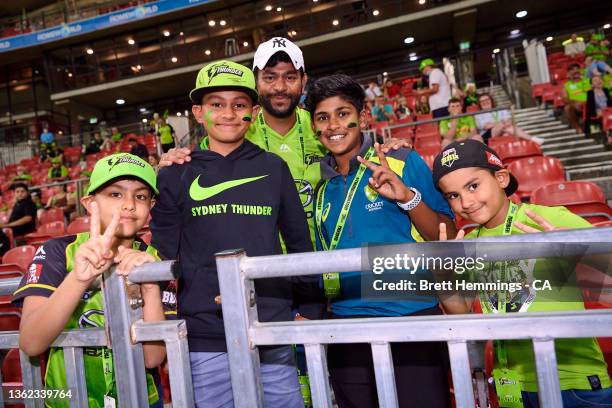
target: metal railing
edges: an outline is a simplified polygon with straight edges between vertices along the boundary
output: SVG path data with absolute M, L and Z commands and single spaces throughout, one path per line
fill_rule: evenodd
M 387 140 L 392 137 L 392 131 L 396 129 L 400 129 L 433 123 L 438 123 L 443 120 L 448 120 L 462 118 L 460 117 L 475 116 L 481 114 L 501 111 L 506 110 L 510 112 L 512 122 L 515 123 L 514 116 L 514 112 L 513 108 L 501 107 L 491 109 L 487 110 L 481 110 L 474 112 L 470 112 L 464 113 L 457 115 L 450 115 L 448 116 L 422 120 L 411 122 L 406 122 L 382 127 L 382 132 L 383 140 Z
M 369 318 L 290 322 L 259 322 L 253 279 L 288 277 L 302 275 L 318 275 L 329 272 L 346 272 L 363 270 L 364 259 L 361 248 L 313 253 L 248 258 L 243 250 L 232 250 L 217 254 L 217 264 L 235 407 L 263 407 L 263 392 L 260 379 L 258 346 L 304 344 L 314 407 L 332 407 L 326 359 L 325 345 L 335 343 L 371 343 L 379 404 L 386 408 L 398 406 L 390 343 L 395 342 L 440 341 L 448 344 L 454 390 L 457 406 L 463 408 L 475 406 L 470 363 L 468 356 L 468 342 L 495 339 L 532 339 L 535 355 L 540 405 L 545 408 L 562 406 L 554 343 L 554 338 L 612 337 L 612 310 L 498 315 L 449 315 L 445 316 Z M 487 261 L 519 259 L 531 259 L 553 256 L 570 256 L 609 253 L 612 240 L 612 228 L 603 228 L 520 235 L 461 241 L 461 247 L 439 243 L 420 243 L 385 246 L 399 254 L 458 257 L 478 250 L 478 245 L 489 243 L 544 243 L 544 245 L 524 245 L 519 253 L 512 253 L 505 244 L 487 248 Z M 591 244 L 587 246 L 567 246 L 571 242 Z
M 83 356 L 83 347 L 110 347 L 113 351 L 114 372 L 117 389 L 118 406 L 130 408 L 140 408 L 149 406 L 142 342 L 163 341 L 166 348 L 173 404 L 177 407 L 190 407 L 194 406 L 185 320 L 176 320 L 156 322 L 143 322 L 142 299 L 138 297 L 138 291 L 129 291 L 125 278 L 115 274 L 114 269 L 104 274 L 102 286 L 104 300 L 106 327 L 100 328 L 65 330 L 50 346 L 63 348 L 66 374 L 66 381 L 72 394 L 68 404 L 72 408 L 80 408 L 88 406 Z M 23 386 L 23 390 L 43 390 L 39 358 L 31 358 L 20 350 L 20 358 Z M 140 267 L 145 282 L 153 281 L 146 275 L 156 276 L 155 282 L 164 280 L 155 271 L 170 271 L 172 262 L 161 262 Z M 19 348 L 19 333 L 15 331 L 0 332 L 0 349 Z M 19 278 L 3 280 L 0 286 L 0 295 L 11 295 L 19 283 Z M 25 408 L 44 408 L 44 401 L 40 399 L 24 399 Z M 166 280 L 174 279 L 173 275 L 166 273 Z M 4 401 L 0 392 L 0 406 L 4 406 Z

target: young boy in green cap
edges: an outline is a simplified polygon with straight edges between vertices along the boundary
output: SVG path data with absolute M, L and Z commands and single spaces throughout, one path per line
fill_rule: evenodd
M 145 224 L 157 193 L 155 170 L 145 161 L 131 154 L 121 153 L 103 158 L 95 164 L 87 194 L 81 201 L 91 217 L 91 232 L 51 239 L 38 249 L 30 267 L 14 294 L 13 302 L 23 306 L 20 328 L 20 348 L 30 356 L 38 356 L 46 350 L 63 330 L 105 326 L 103 293 L 100 288 L 101 275 L 113 265 L 117 265 L 117 273 L 126 275 L 136 266 L 159 260 L 155 249 L 136 238 L 136 234 Z M 108 402 L 116 400 L 116 386 L 112 368 L 112 351 L 105 347 L 85 348 L 84 358 L 89 407 L 105 407 Z M 141 284 L 144 321 L 164 321 L 164 309 L 159 284 Z M 69 389 L 72 385 L 66 383 L 62 349 L 51 348 L 44 382 L 48 389 Z M 161 344 L 152 343 L 143 345 L 146 368 L 156 368 L 165 359 L 165 347 Z M 154 407 L 162 404 L 152 376 L 147 374 L 149 401 Z M 68 399 L 46 400 L 46 407 L 68 407 Z
M 500 159 L 493 150 L 481 143 L 473 140 L 449 144 L 435 159 L 433 171 L 434 182 L 442 192 L 455 213 L 479 226 L 464 237 L 469 238 L 500 236 L 563 229 L 591 228 L 587 221 L 563 207 L 549 207 L 523 203 L 519 205 L 512 202 L 509 198 L 518 187 L 517 179 L 504 168 Z M 564 407 L 612 406 L 612 385 L 600 347 L 594 338 L 560 339 L 555 341 L 558 371 Z M 494 375 L 497 379 L 505 377 L 517 387 L 506 387 L 500 383 L 497 390 L 501 407 L 538 407 L 537 380 L 532 346 L 530 341 L 504 341 L 495 343 L 496 359 Z M 565 285 L 546 290 L 534 291 L 533 285 L 525 290 L 510 292 L 493 291 L 479 294 L 483 313 L 536 312 L 584 309 L 580 288 L 566 282 Z M 505 282 L 531 282 L 535 279 L 552 282 L 560 282 L 559 273 L 568 266 L 561 260 L 546 258 L 531 261 L 509 261 L 504 263 Z M 489 268 L 480 272 L 487 282 L 495 282 L 500 276 L 496 269 Z M 445 227 L 441 224 L 440 240 L 446 239 Z M 471 306 L 471 301 L 466 301 L 466 309 Z M 456 237 L 463 238 L 463 230 Z
M 233 248 L 244 248 L 249 256 L 282 254 L 279 231 L 288 252 L 307 252 L 312 250 L 309 231 L 300 199 L 287 164 L 279 157 L 263 150 L 244 138 L 253 119 L 253 109 L 258 97 L 253 72 L 246 67 L 231 61 L 218 61 L 201 68 L 196 80 L 196 88 L 191 91 L 192 111 L 196 120 L 204 126 L 208 135 L 191 155 L 191 160 L 183 165 L 162 168 L 159 173 L 160 197 L 152 212 L 151 228 L 153 235 L 153 243 L 163 257 L 179 260 L 178 318 L 185 319 L 187 324 L 194 393 L 197 406 L 224 407 L 234 406 L 222 311 L 218 301 L 219 287 L 214 253 Z M 323 308 L 318 291 L 318 277 L 309 277 L 302 279 L 264 279 L 255 281 L 259 321 L 291 321 L 292 304 L 297 303 L 300 314 L 310 318 L 319 318 Z M 261 377 L 266 407 L 303 407 L 291 346 L 260 347 Z

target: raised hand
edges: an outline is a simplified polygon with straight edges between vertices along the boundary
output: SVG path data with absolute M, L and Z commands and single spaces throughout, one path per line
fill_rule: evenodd
M 161 156 L 158 166 L 158 169 L 164 167 L 170 166 L 174 164 L 183 164 L 187 162 L 191 161 L 191 150 L 187 148 L 172 148 Z
M 447 231 L 447 227 L 446 223 L 440 223 L 439 226 L 439 241 L 447 241 L 448 239 Z M 465 235 L 465 231 L 461 228 L 457 233 L 456 238 L 455 236 L 454 240 L 459 240 L 463 239 Z
M 146 263 L 156 262 L 156 259 L 151 254 L 122 246 L 118 246 L 118 252 L 113 261 L 118 264 L 116 271 L 118 275 L 129 277 L 129 275 L 135 267 L 142 265 Z M 152 289 L 157 289 L 157 283 L 143 283 L 140 288 L 145 291 Z
M 358 156 L 359 163 L 360 162 L 373 172 L 369 180 L 369 184 L 371 188 L 388 199 L 402 203 L 410 201 L 414 195 L 396 174 L 392 171 L 382 150 L 380 144 L 375 143 L 374 147 L 380 161 L 380 166 L 374 163 L 366 160 Z
M 529 209 L 525 209 L 525 214 L 532 220 L 541 227 L 541 229 L 537 229 L 526 225 L 518 221 L 514 221 L 514 225 L 520 230 L 526 233 L 535 233 L 544 231 L 548 231 L 561 230 L 565 228 L 559 228 L 549 223 L 546 219 Z
M 110 268 L 113 263 L 113 255 L 112 247 L 120 217 L 119 210 L 116 210 L 113 214 L 112 220 L 103 233 L 101 231 L 100 215 L 98 205 L 95 201 L 92 201 L 90 208 L 91 213 L 90 232 L 90 236 L 89 240 L 80 246 L 76 252 L 73 273 L 75 278 L 80 281 L 89 284 L 93 282 L 97 277 Z
M 412 148 L 412 143 L 407 139 L 390 138 L 387 142 L 383 144 L 382 149 L 382 150 L 386 155 L 389 151 L 393 150 L 397 150 L 401 148 Z

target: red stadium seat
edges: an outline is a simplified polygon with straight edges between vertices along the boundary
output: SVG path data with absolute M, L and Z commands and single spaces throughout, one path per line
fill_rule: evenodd
M 75 219 L 68 225 L 67 230 L 67 234 L 71 235 L 90 231 L 90 220 L 88 216 L 82 216 L 84 217 L 79 217 Z
M 418 121 L 429 120 L 433 119 L 433 117 L 431 113 L 427 114 L 417 114 L 416 116 L 416 120 Z
M 64 221 L 53 221 L 48 223 L 43 224 L 37 229 L 37 233 L 55 236 L 62 236 L 65 232 L 65 226 Z
M 18 311 L 11 311 L 7 312 L 1 311 L 0 314 L 0 331 L 15 331 L 19 330 L 19 327 L 21 315 Z
M 439 124 L 434 122 L 429 122 L 431 123 L 428 123 L 417 125 L 415 134 L 429 133 L 433 133 L 434 132 L 439 133 Z
M 39 218 L 40 225 L 46 224 L 55 221 L 61 221 L 63 224 L 65 221 L 64 210 L 61 208 L 51 208 L 43 211 Z
M 603 130 L 604 132 L 608 132 L 612 130 L 612 108 L 606 108 L 602 114 L 602 120 Z
M 431 170 L 433 169 L 433 164 L 436 156 L 440 153 L 441 149 L 441 145 L 426 145 L 424 146 L 420 146 L 417 150 L 415 146 L 415 151 L 421 156 Z
M 478 105 L 469 105 L 466 110 L 466 113 L 472 113 L 480 111 Z
M 549 206 L 564 206 L 574 213 L 581 216 L 590 222 L 595 223 L 603 221 L 612 220 L 612 209 L 607 204 L 604 193 L 596 184 L 582 181 L 570 181 L 564 182 L 551 183 L 540 187 L 532 192 L 530 199 L 530 203 Z
M 506 165 L 518 159 L 527 157 L 542 156 L 542 152 L 540 146 L 536 143 L 530 140 L 519 140 L 519 141 L 497 145 L 495 150 L 498 154 L 500 158 Z
M 609 221 L 605 221 L 594 223 L 593 225 L 596 227 L 612 227 L 612 220 L 607 220 Z
M 404 126 L 406 127 L 396 128 L 391 130 L 391 135 L 393 138 L 408 139 L 412 139 L 414 136 L 414 127 L 412 126 Z
M 519 184 L 516 193 L 522 200 L 531 195 L 531 192 L 541 186 L 551 183 L 565 181 L 564 169 L 561 163 L 557 158 L 545 156 L 538 156 L 519 159 L 509 164 L 508 169 L 516 178 Z
M 17 266 L 21 272 L 26 273 L 31 263 L 36 251 L 36 248 L 30 245 L 24 245 L 12 249 L 6 252 L 2 258 L 2 264 L 5 265 L 9 264 Z
M 421 149 L 425 147 L 434 147 L 438 149 L 438 154 L 441 149 L 441 139 L 439 135 L 430 135 L 428 136 L 417 137 L 414 142 L 414 149 L 420 152 Z
M 490 138 L 488 144 L 489 147 L 497 152 L 497 146 L 509 143 L 517 142 L 521 140 L 518 137 L 510 135 L 507 135 L 503 136 L 499 136 Z

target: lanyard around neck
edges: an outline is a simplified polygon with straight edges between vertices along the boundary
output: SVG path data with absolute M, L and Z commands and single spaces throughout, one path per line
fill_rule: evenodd
M 360 164 L 358 171 L 347 193 L 330 242 L 328 246 L 325 238 L 322 233 L 322 220 L 324 197 L 325 191 L 330 179 L 325 180 L 321 188 L 317 197 L 315 213 L 315 221 L 317 225 L 317 230 L 321 244 L 324 250 L 332 250 L 336 249 L 343 231 L 354 196 L 366 170 L 366 165 Z M 374 155 L 374 150 L 371 146 L 364 156 L 364 160 L 368 160 Z
M 518 205 L 511 201 L 509 202 L 510 206 L 503 225 L 502 235 L 505 236 L 511 235 L 513 226 L 519 207 Z M 494 343 L 498 361 L 501 367 L 507 368 L 507 363 L 508 363 L 506 347 L 503 341 L 496 340 Z M 507 300 L 505 291 L 498 291 L 498 300 L 497 309 L 498 313 L 506 313 L 506 308 Z M 506 262 L 501 264 L 502 274 L 501 278 L 502 282 L 507 282 L 506 266 Z M 477 237 L 480 237 L 481 227 L 479 227 Z
M 299 139 L 301 151 L 301 158 L 303 164 L 307 164 L 306 161 L 305 145 L 304 141 L 303 128 L 300 116 L 297 110 L 295 112 L 298 129 Z M 258 118 L 263 135 L 264 140 L 266 148 L 266 151 L 270 151 L 268 130 L 268 126 L 265 121 L 263 111 L 258 112 Z

